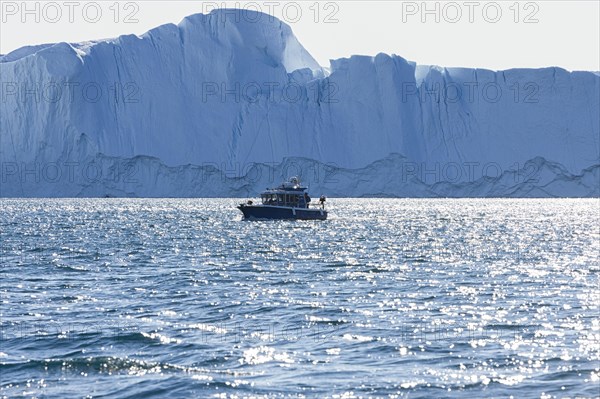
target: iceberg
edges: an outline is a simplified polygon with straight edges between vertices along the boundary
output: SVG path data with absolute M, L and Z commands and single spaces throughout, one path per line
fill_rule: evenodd
M 336 196 L 427 197 L 600 197 L 600 76 L 593 72 L 567 71 L 561 68 L 490 70 L 419 65 L 396 55 L 355 56 L 330 61 L 330 67 L 321 67 L 297 39 L 289 26 L 271 15 L 256 13 L 237 19 L 233 10 L 215 10 L 209 14 L 190 15 L 178 24 L 162 25 L 140 36 L 128 35 L 109 40 L 27 46 L 0 57 L 0 197 L 138 196 L 149 197 L 249 197 L 293 175 L 298 175 L 316 192 Z

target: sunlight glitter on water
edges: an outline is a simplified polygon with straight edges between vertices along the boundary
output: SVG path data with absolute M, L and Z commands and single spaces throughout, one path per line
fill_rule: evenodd
M 244 222 L 234 207 L 238 200 L 96 200 L 2 200 L 1 348 L 2 395 L 71 396 L 94 385 L 94 395 L 148 397 L 165 389 L 175 397 L 224 395 L 251 396 L 382 396 L 437 397 L 442 396 L 597 397 L 600 368 L 599 284 L 600 221 L 599 200 L 330 200 L 330 220 L 323 222 Z

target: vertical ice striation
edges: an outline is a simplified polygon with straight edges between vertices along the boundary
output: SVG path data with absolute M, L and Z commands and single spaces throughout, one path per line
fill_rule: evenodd
M 271 16 L 250 11 L 222 10 L 186 17 L 181 23 L 162 25 L 140 36 L 128 35 L 108 40 L 75 44 L 61 43 L 26 47 L 0 57 L 1 87 L 0 134 L 0 161 L 2 165 L 1 196 L 70 195 L 211 195 L 240 194 L 239 183 L 251 192 L 265 179 L 248 177 L 253 164 L 285 174 L 282 165 L 294 158 L 301 165 L 325 168 L 344 178 L 325 180 L 322 173 L 303 171 L 325 190 L 341 195 L 464 196 L 517 196 L 598 196 L 597 167 L 600 163 L 600 76 L 590 72 L 569 72 L 559 68 L 491 70 L 421 66 L 395 55 L 357 56 L 332 61 L 329 69 L 322 68 L 295 38 L 289 26 Z M 94 161 L 106 166 L 107 159 L 136 165 L 136 181 L 126 182 L 105 174 L 95 180 L 75 169 Z M 225 178 L 197 180 L 192 171 L 217 170 Z M 63 169 L 59 178 L 47 177 L 49 163 Z M 174 192 L 174 182 L 191 186 Z

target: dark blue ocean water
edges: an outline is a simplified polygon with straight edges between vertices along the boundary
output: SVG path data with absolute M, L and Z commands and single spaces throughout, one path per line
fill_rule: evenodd
M 245 222 L 234 207 L 238 200 L 135 200 L 129 199 L 1 200 L 0 347 L 0 396 L 9 397 L 189 398 L 194 397 L 455 397 L 600 397 L 600 265 L 600 201 L 596 200 L 416 200 L 330 199 L 330 220 L 323 222 Z

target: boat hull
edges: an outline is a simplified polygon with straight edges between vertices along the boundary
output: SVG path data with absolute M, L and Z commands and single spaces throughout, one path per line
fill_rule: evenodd
M 264 205 L 241 205 L 237 207 L 243 214 L 245 219 L 254 220 L 327 220 L 327 211 L 323 209 L 296 208 Z

